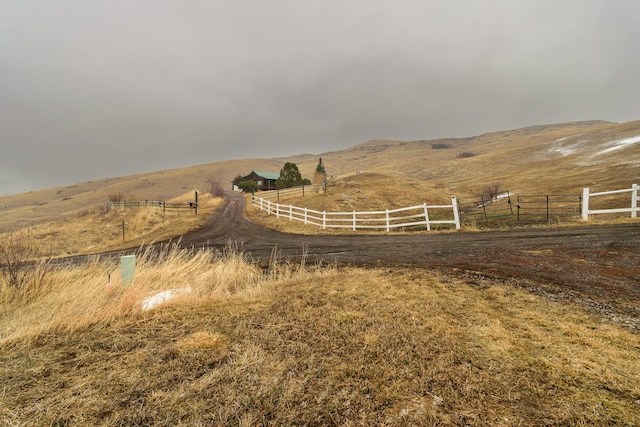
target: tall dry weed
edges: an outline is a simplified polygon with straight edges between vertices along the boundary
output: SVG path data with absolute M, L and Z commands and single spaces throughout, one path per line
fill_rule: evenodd
M 237 247 L 228 246 L 222 250 L 195 250 L 182 248 L 177 243 L 160 248 L 148 247 L 140 248 L 136 253 L 136 266 L 135 277 L 130 286 L 122 282 L 118 260 L 106 257 L 94 256 L 81 265 L 67 265 L 53 271 L 46 286 L 27 298 L 9 298 L 5 292 L 0 302 L 0 330 L 0 340 L 13 339 L 46 332 L 67 333 L 93 325 L 108 325 L 123 316 L 139 315 L 146 308 L 163 304 L 197 304 L 214 299 L 222 300 L 233 297 L 253 299 L 271 283 L 305 274 L 304 269 L 285 263 L 270 268 L 278 274 L 265 274 L 262 268 L 252 263 L 248 256 Z M 149 304 L 149 299 L 166 292 L 172 292 L 170 300 Z

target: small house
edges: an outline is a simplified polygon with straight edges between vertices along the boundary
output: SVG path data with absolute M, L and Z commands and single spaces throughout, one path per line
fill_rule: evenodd
M 262 171 L 253 171 L 246 176 L 242 177 L 242 181 L 250 180 L 256 182 L 260 191 L 276 190 L 276 181 L 279 177 L 279 173 L 266 172 Z

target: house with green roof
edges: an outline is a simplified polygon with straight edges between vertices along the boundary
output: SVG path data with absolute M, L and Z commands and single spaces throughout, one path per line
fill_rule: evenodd
M 242 177 L 242 181 L 250 180 L 256 182 L 258 189 L 263 191 L 274 190 L 276 189 L 276 181 L 279 177 L 279 173 L 268 172 L 262 171 L 253 171 L 246 176 Z

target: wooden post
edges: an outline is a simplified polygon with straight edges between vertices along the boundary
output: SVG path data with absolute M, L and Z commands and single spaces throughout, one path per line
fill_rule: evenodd
M 122 239 L 124 243 L 125 240 L 125 221 L 126 220 L 122 219 Z
M 638 205 L 638 200 L 639 202 L 638 195 L 638 188 L 639 188 L 638 184 L 633 184 L 632 187 L 632 203 L 631 207 L 632 209 L 631 214 L 631 218 L 635 218 L 637 217 Z
M 353 210 L 353 231 L 356 231 L 357 228 L 356 223 L 356 212 L 357 211 Z
M 428 231 L 432 230 L 430 228 L 430 223 L 429 218 L 428 211 L 426 203 L 423 204 L 424 210 L 425 220 L 427 229 Z
M 589 188 L 583 188 L 582 203 L 582 210 L 581 217 L 582 215 L 582 220 L 587 221 L 589 218 Z
M 455 195 L 451 195 L 452 200 L 452 204 L 454 217 L 455 225 L 457 230 L 460 230 L 461 226 L 460 227 L 460 222 L 458 206 L 457 199 Z
M 390 222 L 389 213 L 389 209 L 386 209 L 386 231 L 389 232 L 390 230 Z
M 481 194 L 481 202 L 485 219 L 485 220 L 489 218 L 487 218 L 486 205 L 483 194 L 482 196 Z
M 546 195 L 546 218 L 548 224 L 550 218 L 549 217 L 549 195 Z

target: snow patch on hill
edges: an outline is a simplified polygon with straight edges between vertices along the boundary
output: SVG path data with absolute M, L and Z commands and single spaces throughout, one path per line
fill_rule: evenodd
M 630 145 L 640 142 L 640 135 L 609 142 L 604 145 L 610 146 L 609 147 L 594 154 L 594 156 L 605 154 L 611 152 L 616 151 Z
M 548 152 L 551 154 L 558 154 L 564 157 L 572 154 L 581 153 L 588 154 L 584 151 L 591 151 L 588 146 L 589 140 L 587 139 L 574 140 L 584 134 L 579 134 L 558 139 L 554 141 Z M 604 146 L 605 148 L 591 154 L 590 157 L 598 156 L 619 150 L 634 144 L 640 142 L 640 135 L 621 139 L 602 143 L 600 146 Z
M 585 134 L 583 133 L 578 134 L 560 138 L 554 141 L 552 146 L 549 150 L 550 153 L 555 153 L 559 154 L 564 157 L 578 152 L 582 151 L 584 143 L 588 140 L 579 140 L 576 142 L 571 143 L 567 143 L 564 141 L 573 140 Z

